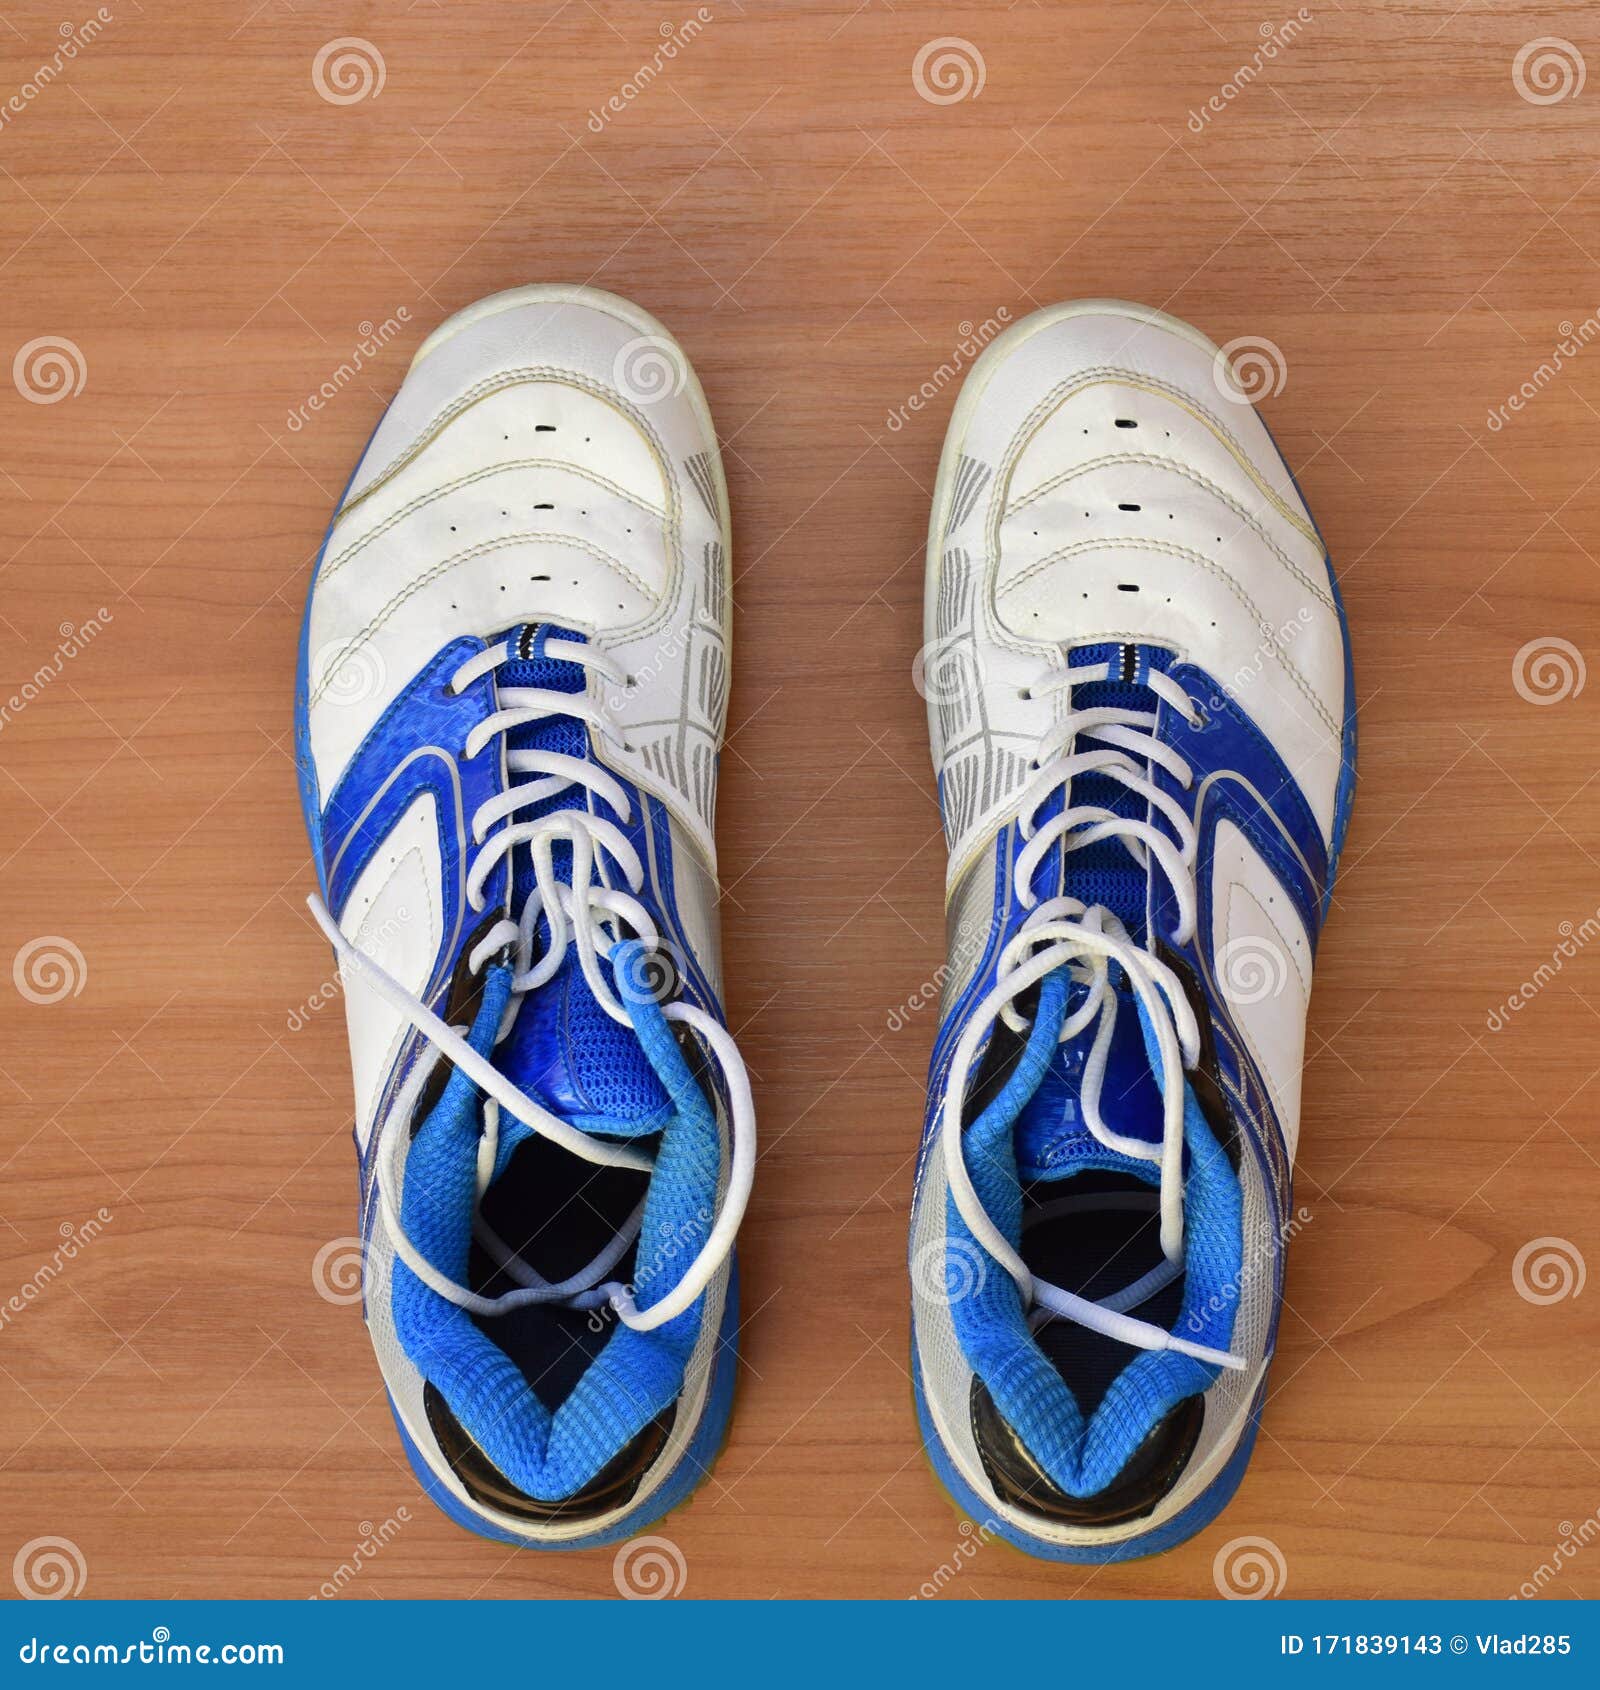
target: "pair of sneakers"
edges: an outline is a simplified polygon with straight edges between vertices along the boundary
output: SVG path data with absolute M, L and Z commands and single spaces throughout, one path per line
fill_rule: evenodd
M 318 558 L 303 629 L 296 709 L 302 800 L 321 886 L 311 908 L 339 958 L 353 1058 L 366 1316 L 406 1455 L 439 1507 L 475 1532 L 534 1548 L 588 1548 L 634 1535 L 686 1496 L 714 1461 L 732 1406 L 739 1305 L 734 1241 L 756 1165 L 752 1091 L 722 1013 L 713 810 L 730 666 L 730 507 L 704 393 L 676 341 L 637 306 L 588 288 L 536 285 L 493 296 L 450 319 L 424 343 L 348 485 Z M 1207 1523 L 1239 1483 L 1260 1412 L 1281 1298 L 1311 959 L 1328 905 L 1354 784 L 1354 720 L 1347 637 L 1326 550 L 1266 429 L 1208 340 L 1153 309 L 1093 300 L 1039 311 L 994 340 L 967 377 L 948 433 L 931 514 L 922 677 L 949 851 L 949 954 L 911 1222 L 912 1369 L 927 1451 L 956 1502 L 1001 1536 L 1050 1559 L 1103 1562 L 1167 1548 Z

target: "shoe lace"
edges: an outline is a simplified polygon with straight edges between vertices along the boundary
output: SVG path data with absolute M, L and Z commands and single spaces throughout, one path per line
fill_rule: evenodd
M 1168 771 L 1185 791 L 1193 785 L 1192 769 L 1180 753 L 1156 740 L 1157 711 L 1111 707 L 1068 708 L 1041 741 L 1030 766 L 1035 772 L 1017 808 L 1022 840 L 1013 873 L 1020 903 L 1029 913 L 998 959 L 995 984 L 973 1012 L 954 1050 L 938 1131 L 951 1195 L 977 1241 L 1015 1280 L 1034 1327 L 1059 1317 L 1141 1349 L 1177 1351 L 1218 1366 L 1244 1368 L 1243 1357 L 1194 1343 L 1129 1314 L 1184 1271 L 1183 1153 L 1187 1071 L 1199 1061 L 1199 1025 L 1176 974 L 1149 949 L 1136 945 L 1121 920 L 1107 908 L 1064 895 L 1041 901 L 1030 888 L 1034 873 L 1056 843 L 1065 855 L 1109 838 L 1121 840 L 1144 872 L 1160 869 L 1178 904 L 1173 944 L 1187 944 L 1195 930 L 1197 832 L 1189 813 L 1146 773 L 1152 763 Z M 997 1019 L 1019 1034 L 1027 1027 L 1015 1004 L 1032 987 L 1063 966 L 1088 993 L 1062 1024 L 1058 1042 L 1065 1043 L 1097 1023 L 1081 1081 L 1081 1106 L 1085 1125 L 1098 1143 L 1134 1159 L 1159 1163 L 1160 1265 L 1119 1291 L 1095 1302 L 1037 1278 L 990 1218 L 967 1172 L 963 1141 L 963 1111 L 971 1069 Z M 1115 965 L 1141 1006 L 1159 1055 L 1164 1128 L 1159 1146 L 1119 1134 L 1102 1118 L 1101 1096 L 1120 999 L 1111 971 Z M 1148 821 L 1124 817 L 1098 804 L 1070 804 L 1072 780 L 1091 773 L 1108 776 L 1148 803 L 1173 825 L 1175 841 Z M 1098 663 L 1051 671 L 1022 692 L 1031 699 L 1113 678 L 1110 663 Z M 1182 685 L 1152 668 L 1142 682 L 1195 727 L 1204 721 Z M 1040 824 L 1036 812 L 1056 792 L 1065 792 L 1061 811 Z M 1100 743 L 1078 750 L 1080 736 Z
M 661 1004 L 661 1015 L 698 1036 L 724 1076 L 729 1107 L 730 1169 L 722 1204 L 703 1246 L 674 1288 L 642 1312 L 627 1285 L 603 1279 L 628 1250 L 643 1220 L 643 1199 L 608 1245 L 583 1270 L 556 1284 L 546 1281 L 517 1257 L 482 1220 L 481 1205 L 496 1164 L 502 1110 L 586 1162 L 649 1173 L 654 1163 L 648 1152 L 578 1130 L 525 1094 L 469 1043 L 466 1029 L 449 1025 L 342 933 L 322 899 L 313 893 L 307 903 L 343 966 L 355 971 L 432 1046 L 417 1061 L 395 1100 L 375 1164 L 381 1218 L 401 1259 L 434 1292 L 478 1316 L 497 1316 L 532 1303 L 564 1302 L 583 1309 L 609 1305 L 623 1323 L 643 1333 L 687 1311 L 728 1257 L 749 1198 L 755 1163 L 754 1107 L 747 1069 L 728 1030 L 698 1006 L 678 1000 Z M 507 773 L 524 777 L 479 806 L 471 820 L 474 855 L 466 879 L 467 902 L 476 913 L 485 909 L 485 886 L 498 864 L 523 847 L 530 855 L 534 882 L 516 919 L 506 916 L 486 930 L 467 958 L 472 973 L 509 947 L 514 962 L 510 999 L 498 1035 L 508 1033 L 523 997 L 555 976 L 571 945 L 590 990 L 607 1015 L 628 1026 L 632 1020 L 600 971 L 627 927 L 641 945 L 642 971 L 664 950 L 658 927 L 640 899 L 645 866 L 622 828 L 631 821 L 632 803 L 621 781 L 595 761 L 541 748 L 505 750 Z M 463 1287 L 434 1267 L 407 1236 L 396 1202 L 412 1117 L 436 1064 L 447 1059 L 485 1093 L 474 1204 L 474 1232 L 519 1288 L 490 1298 Z M 470 761 L 496 736 L 558 716 L 575 717 L 622 750 L 627 744 L 598 701 L 548 689 L 501 687 L 495 711 L 472 729 L 461 755 Z M 613 660 L 580 641 L 550 638 L 544 655 L 594 670 L 616 687 L 627 680 Z M 508 640 L 467 659 L 451 678 L 454 693 L 517 656 Z M 622 825 L 589 808 L 569 808 L 519 820 L 516 813 L 578 788 L 610 809 Z M 565 840 L 571 851 L 565 879 L 555 861 L 555 845 Z M 541 922 L 546 940 L 536 961 L 533 952 Z

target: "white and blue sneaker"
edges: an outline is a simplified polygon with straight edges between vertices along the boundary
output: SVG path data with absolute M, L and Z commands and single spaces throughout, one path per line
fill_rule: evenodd
M 425 342 L 357 468 L 323 544 L 305 615 L 297 693 L 298 762 L 321 895 L 310 903 L 340 962 L 352 1052 L 366 1317 L 404 1447 L 423 1484 L 445 1513 L 483 1535 L 538 1548 L 589 1547 L 631 1535 L 687 1496 L 718 1450 L 732 1403 L 737 1298 L 733 1246 L 755 1163 L 750 1086 L 722 1012 L 712 811 L 728 684 L 730 515 L 716 439 L 703 394 L 679 346 L 641 309 L 592 289 L 537 285 L 494 296 L 450 319 Z
M 1326 549 L 1272 440 L 1221 353 L 1193 328 L 1151 309 L 1090 300 L 1039 311 L 998 337 L 965 380 L 945 444 L 929 533 L 923 680 L 948 848 L 948 968 L 916 1188 L 911 1243 L 914 1372 L 921 1427 L 937 1472 L 961 1507 L 1024 1550 L 1054 1560 L 1100 1563 L 1155 1553 L 1185 1540 L 1215 1517 L 1240 1482 L 1258 1424 L 1280 1309 L 1313 955 L 1331 893 L 1354 790 L 1355 734 L 1348 636 Z

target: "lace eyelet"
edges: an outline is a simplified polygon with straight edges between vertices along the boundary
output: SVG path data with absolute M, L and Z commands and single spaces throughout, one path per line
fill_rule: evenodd
M 1203 731 L 1208 724 L 1209 719 L 1204 711 L 1196 708 L 1187 719 L 1187 724 L 1190 730 L 1196 732 Z

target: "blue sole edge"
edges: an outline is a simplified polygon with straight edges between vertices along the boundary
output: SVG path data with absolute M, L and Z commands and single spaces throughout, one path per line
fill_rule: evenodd
M 1243 1478 L 1255 1443 L 1265 1392 L 1265 1378 L 1252 1405 L 1245 1430 L 1227 1463 L 1203 1493 L 1169 1521 L 1133 1539 L 1102 1545 L 1065 1545 L 1049 1542 L 997 1518 L 957 1469 L 945 1449 L 926 1404 L 920 1364 L 913 1335 L 913 1390 L 924 1452 L 939 1482 L 955 1503 L 978 1528 L 1039 1560 L 1086 1565 L 1104 1565 L 1150 1557 L 1176 1547 L 1206 1528 L 1231 1501 Z

